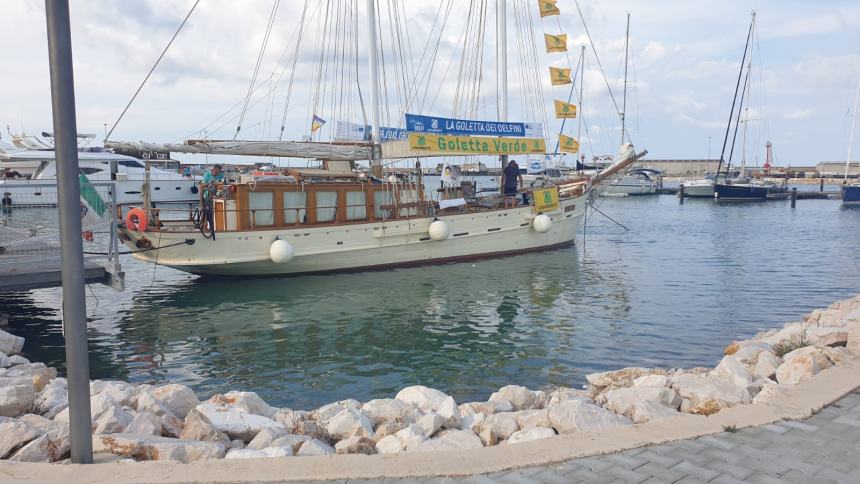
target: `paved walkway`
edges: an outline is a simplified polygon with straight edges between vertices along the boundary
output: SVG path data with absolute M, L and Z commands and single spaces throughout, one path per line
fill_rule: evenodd
M 753 483 L 843 483 L 860 484 L 860 388 L 806 421 L 789 421 L 668 444 L 645 447 L 610 455 L 572 460 L 563 464 L 454 479 L 447 478 L 405 479 L 348 482 L 376 482 L 406 484 L 428 484 L 460 482 L 479 484 L 504 483 L 655 483 L 702 483 L 725 484 L 742 482 Z

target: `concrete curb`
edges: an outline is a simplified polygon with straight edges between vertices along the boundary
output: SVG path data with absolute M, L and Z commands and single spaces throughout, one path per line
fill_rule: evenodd
M 3 482 L 78 483 L 163 483 L 278 482 L 294 480 L 397 478 L 425 476 L 461 476 L 510 470 L 517 468 L 551 464 L 594 455 L 612 453 L 653 444 L 660 444 L 723 432 L 727 427 L 742 428 L 764 425 L 784 420 L 804 419 L 860 387 L 860 356 L 850 361 L 817 374 L 813 378 L 786 391 L 778 402 L 731 407 L 709 417 L 688 414 L 673 418 L 585 434 L 574 433 L 513 445 L 502 445 L 472 450 L 378 455 L 339 455 L 318 457 L 214 460 L 184 464 L 165 462 L 110 462 L 91 465 L 67 465 L 0 462 L 0 478 Z

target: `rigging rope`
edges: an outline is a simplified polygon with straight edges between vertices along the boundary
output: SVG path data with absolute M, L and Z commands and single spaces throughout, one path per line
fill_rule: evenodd
M 595 45 L 588 29 L 583 15 L 578 0 L 574 0 L 575 5 L 579 14 L 583 27 L 603 78 L 606 84 L 609 95 L 615 108 L 616 113 L 621 114 L 616 100 L 602 64 L 597 53 Z
M 280 2 L 280 0 L 275 0 L 260 49 L 245 101 L 245 105 L 242 110 L 233 140 L 235 140 L 239 134 L 244 120 L 253 90 L 265 52 L 268 43 L 272 28 Z
M 109 139 L 113 132 L 128 110 L 146 83 L 178 35 L 186 24 L 189 18 L 196 8 L 200 1 L 201 0 L 196 0 L 178 28 L 153 65 L 119 116 L 105 137 L 105 142 Z

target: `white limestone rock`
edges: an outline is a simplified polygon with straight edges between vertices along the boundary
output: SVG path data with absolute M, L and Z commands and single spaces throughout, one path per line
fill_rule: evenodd
M 548 413 L 551 425 L 559 433 L 569 433 L 579 431 L 590 431 L 631 424 L 630 420 L 592 404 L 578 400 L 571 400 L 557 404 L 551 405 Z
M 499 391 L 491 394 L 489 401 L 500 400 L 506 400 L 511 403 L 515 411 L 536 409 L 540 408 L 541 403 L 541 399 L 537 393 L 525 387 L 516 385 L 508 385 L 499 389 Z
M 155 400 L 174 415 L 183 420 L 193 408 L 197 406 L 200 402 L 194 391 L 184 385 L 172 383 L 154 388 L 151 393 Z
M 670 409 L 675 410 L 680 406 L 681 400 L 679 395 L 673 389 L 666 387 L 626 387 L 607 391 L 602 396 L 606 408 L 620 415 L 630 418 L 632 418 L 635 404 L 644 401 L 654 401 Z
M 542 439 L 556 436 L 555 432 L 552 428 L 536 427 L 518 431 L 511 435 L 506 441 L 507 444 L 514 444 Z
M 432 439 L 426 440 L 417 446 L 414 450 L 419 452 L 438 451 L 463 450 L 482 448 L 483 444 L 480 438 L 474 432 L 467 430 L 446 430 L 437 437 Z
M 502 399 L 496 399 L 498 400 L 483 402 L 469 402 L 459 405 L 458 408 L 461 418 L 474 414 L 479 413 L 487 415 L 496 413 L 513 411 L 513 405 L 509 401 Z
M 21 352 L 25 341 L 24 338 L 13 335 L 0 329 L 0 352 L 6 355 L 13 355 Z
M 335 444 L 335 450 L 337 454 L 360 454 L 371 455 L 376 453 L 375 443 L 372 439 L 365 437 L 352 437 L 340 441 Z
M 824 369 L 828 368 L 832 365 L 822 351 L 814 347 L 807 346 L 794 350 L 784 356 L 782 364 L 777 368 L 776 373 L 777 381 L 781 384 L 787 384 L 791 385 L 800 383 L 807 380 Z
M 517 414 L 510 412 L 488 415 L 480 426 L 481 431 L 490 429 L 495 437 L 502 440 L 506 439 L 519 430 L 519 425 L 517 421 Z
M 118 405 L 114 405 L 98 413 L 93 412 L 92 430 L 94 434 L 103 434 L 124 433 L 132 422 L 134 418 L 131 414 Z M 94 399 L 100 396 L 106 394 L 101 394 L 92 398 Z
M 359 409 L 347 408 L 349 409 L 343 409 L 336 415 L 329 420 L 326 426 L 326 431 L 334 440 L 341 440 L 352 436 L 369 437 L 373 435 L 373 428 L 369 418 Z
M 361 403 L 353 399 L 348 399 L 335 402 L 322 406 L 313 412 L 312 418 L 319 421 L 324 424 L 341 412 L 343 410 L 357 410 L 362 408 Z
M 651 375 L 665 375 L 667 370 L 659 369 L 633 367 L 629 367 L 620 370 L 597 373 L 586 375 L 586 378 L 590 386 L 593 395 L 595 395 L 604 389 L 612 389 L 632 386 L 634 379 L 644 376 Z
M 846 346 L 847 350 L 851 351 L 856 355 L 860 355 L 860 324 L 854 324 L 849 327 L 848 336 Z
M 396 395 L 396 399 L 415 406 L 424 412 L 428 412 L 437 411 L 445 400 L 448 398 L 448 395 L 438 390 L 419 385 L 415 386 L 407 387 L 401 390 Z
M 52 379 L 56 378 L 57 373 L 55 368 L 48 367 L 42 363 L 28 363 L 16 365 L 6 369 L 0 370 L 5 378 L 20 378 L 29 380 L 35 392 L 40 392 Z
M 403 421 L 409 414 L 410 406 L 401 400 L 393 399 L 374 399 L 362 405 L 361 409 L 371 421 L 375 427 L 387 422 L 398 421 Z
M 299 450 L 296 454 L 298 456 L 313 456 L 330 455 L 335 453 L 335 449 L 321 440 L 313 439 L 302 444 Z
M 68 393 L 66 387 L 60 384 L 55 384 L 53 380 L 52 382 L 45 386 L 41 392 L 36 396 L 33 405 L 34 412 L 47 418 L 51 419 L 68 406 Z
M 133 458 L 137 460 L 162 460 L 186 463 L 209 459 L 219 459 L 225 456 L 225 446 L 219 443 L 183 440 L 145 435 L 119 434 L 111 434 L 99 436 L 102 443 L 108 451 L 114 454 Z
M 782 359 L 778 357 L 770 351 L 764 351 L 759 354 L 758 359 L 755 366 L 753 375 L 755 379 L 771 378 L 775 374 L 776 370 L 782 363 Z
M 851 352 L 845 347 L 826 347 L 823 349 L 823 353 L 833 365 L 839 365 L 844 363 L 852 358 Z
M 766 383 L 752 401 L 755 404 L 767 404 L 773 402 L 778 402 L 787 388 L 787 385 L 783 385 L 770 383 Z
M 487 415 L 483 413 L 473 413 L 462 417 L 461 422 L 461 428 L 474 431 L 478 431 L 479 427 L 484 421 Z
M 162 428 L 161 419 L 157 416 L 148 412 L 138 412 L 124 430 L 124 432 L 132 434 L 162 436 Z
M 313 438 L 305 435 L 287 434 L 272 441 L 270 447 L 287 447 L 291 448 L 294 455 L 297 454 L 303 444 L 309 441 Z
M 445 419 L 443 425 L 447 428 L 458 428 L 461 424 L 461 417 L 459 409 L 453 397 L 449 396 L 440 403 L 436 410 L 436 412 Z
M 5 458 L 18 449 L 44 434 L 42 430 L 21 420 L 9 419 L 5 420 L 0 420 L 0 459 Z
M 416 424 L 422 428 L 424 436 L 431 437 L 446 423 L 446 419 L 440 415 L 434 412 L 431 412 L 424 415 L 417 420 Z
M 551 424 L 549 420 L 548 409 L 541 409 L 537 410 L 524 410 L 515 413 L 517 425 L 522 430 L 527 430 L 533 428 L 550 428 Z
M 202 403 L 194 409 L 206 417 L 214 428 L 220 432 L 226 433 L 229 437 L 241 439 L 245 442 L 249 442 L 262 430 L 266 428 L 284 428 L 283 425 L 267 417 L 247 412 L 239 407 L 233 406 L 218 405 L 211 403 Z
M 41 430 L 44 434 L 26 445 L 8 459 L 21 462 L 54 462 L 66 457 L 71 448 L 70 429 L 68 425 L 56 422 L 34 414 L 25 414 L 20 420 Z
M 751 402 L 751 398 L 748 390 L 736 385 L 731 381 L 713 376 L 705 376 L 688 373 L 680 373 L 673 376 L 673 387 L 681 397 L 686 398 L 691 402 L 690 413 L 708 415 L 718 412 L 720 409 Z
M 287 430 L 282 427 L 271 427 L 262 429 L 248 444 L 246 448 L 253 450 L 262 450 L 273 445 L 273 442 L 278 439 L 287 435 Z
M 713 375 L 732 382 L 739 387 L 746 388 L 753 380 L 752 376 L 736 353 L 736 355 L 731 355 L 725 356 L 714 370 Z M 762 349 L 755 353 L 756 359 Z M 740 351 L 742 350 L 751 346 L 745 346 Z
M 221 406 L 225 406 L 241 410 L 248 413 L 265 417 L 272 420 L 278 409 L 270 406 L 260 397 L 255 392 L 231 391 L 223 395 L 219 394 L 213 396 L 207 402 Z
M 271 447 L 259 450 L 249 449 L 232 449 L 227 452 L 224 459 L 238 459 L 261 458 L 286 457 L 294 455 L 292 449 L 289 447 Z
M 402 441 L 395 435 L 388 435 L 377 441 L 375 447 L 378 453 L 383 454 L 390 454 L 402 452 L 406 449 Z
M 633 387 L 668 387 L 670 383 L 668 375 L 646 375 L 633 379 Z
M 110 396 L 114 401 L 123 406 L 136 408 L 137 404 L 138 388 L 127 383 L 119 381 L 96 381 L 91 382 L 90 389 L 91 396 L 103 393 Z M 98 391 L 93 392 L 94 389 Z
M 379 442 L 383 438 L 392 435 L 409 425 L 405 422 L 399 421 L 388 421 L 377 426 L 374 432 L 373 437 L 374 442 Z
M 643 423 L 653 420 L 657 420 L 665 418 L 669 418 L 681 415 L 681 413 L 673 408 L 665 405 L 657 400 L 644 400 L 635 402 L 625 415 L 631 419 L 635 423 Z
M 7 417 L 16 417 L 27 413 L 32 407 L 36 397 L 36 392 L 31 384 L 23 383 L 17 383 L 13 384 L 4 384 L 0 385 L 0 416 Z

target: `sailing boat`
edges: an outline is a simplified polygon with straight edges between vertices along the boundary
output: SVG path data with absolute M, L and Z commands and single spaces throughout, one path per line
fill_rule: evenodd
M 851 164 L 854 140 L 855 127 L 857 116 L 858 102 L 860 102 L 860 79 L 858 79 L 857 91 L 856 91 L 853 109 L 851 113 L 852 118 L 851 131 L 849 137 L 849 144 L 846 162 L 843 185 L 841 191 L 842 207 L 856 207 L 860 206 L 860 183 L 848 184 L 849 169 Z
M 713 182 L 714 194 L 715 199 L 720 202 L 735 201 L 765 201 L 769 199 L 783 199 L 787 197 L 787 190 L 783 187 L 778 187 L 773 184 L 760 182 L 752 178 L 746 167 L 746 150 L 748 125 L 750 120 L 749 107 L 745 105 L 751 96 L 752 49 L 756 33 L 756 11 L 753 12 L 740 68 L 734 97 L 725 135 L 716 177 Z M 741 150 L 741 170 L 737 177 L 731 177 L 731 163 L 739 127 L 743 123 Z M 703 180 L 695 182 L 695 193 L 704 193 L 709 182 Z M 725 152 L 730 133 L 733 129 L 732 142 L 729 154 L 728 160 L 725 160 Z M 720 172 L 725 162 L 725 173 Z M 736 117 L 734 110 L 738 107 Z
M 506 28 L 498 28 L 499 121 L 494 122 L 406 115 L 407 138 L 381 144 L 375 0 L 367 0 L 371 86 L 372 142 L 340 143 L 195 140 L 159 148 L 196 153 L 302 157 L 322 160 L 321 168 L 288 168 L 280 175 L 255 178 L 246 183 L 217 186 L 211 203 L 189 220 L 170 216 L 169 211 L 132 207 L 120 229 L 120 237 L 138 259 L 196 274 L 241 276 L 305 274 L 377 269 L 501 256 L 568 246 L 573 242 L 593 188 L 646 154 L 636 154 L 631 144 L 625 144 L 611 166 L 593 178 L 577 176 L 555 180 L 542 189 L 527 189 L 521 199 L 498 195 L 477 197 L 471 184 L 452 183 L 438 190 L 436 200 L 425 187 L 419 159 L 434 156 L 500 155 L 503 161 L 510 155 L 545 154 L 546 148 L 543 138 L 526 136 L 526 124 L 507 121 Z M 403 177 L 384 172 L 382 159 L 417 159 L 415 172 Z M 370 160 L 370 173 L 355 170 L 355 161 Z M 497 14 L 502 24 L 506 21 L 504 0 L 499 1 Z M 476 136 L 475 129 L 509 136 Z

